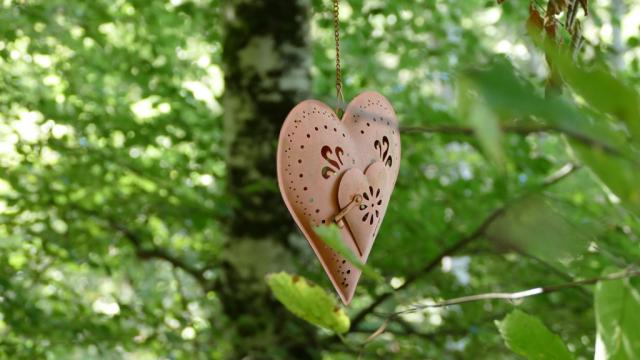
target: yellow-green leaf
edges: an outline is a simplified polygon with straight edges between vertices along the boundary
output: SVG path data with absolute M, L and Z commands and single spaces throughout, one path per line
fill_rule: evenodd
M 284 272 L 268 275 L 267 282 L 274 296 L 290 311 L 297 316 L 315 325 L 328 329 L 337 333 L 344 333 L 348 331 L 350 326 L 350 320 L 343 310 L 337 303 L 335 297 L 329 294 L 322 288 L 299 276 L 293 276 Z

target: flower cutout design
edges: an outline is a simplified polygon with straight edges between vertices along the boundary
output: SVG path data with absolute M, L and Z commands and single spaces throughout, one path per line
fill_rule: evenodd
M 362 195 L 363 199 L 359 207 L 360 211 L 364 212 L 362 219 L 363 223 L 368 221 L 370 225 L 373 225 L 374 219 L 378 219 L 380 216 L 380 212 L 382 203 L 381 190 L 380 188 L 374 190 L 373 186 L 369 186 L 369 191 L 367 194 L 366 190 Z

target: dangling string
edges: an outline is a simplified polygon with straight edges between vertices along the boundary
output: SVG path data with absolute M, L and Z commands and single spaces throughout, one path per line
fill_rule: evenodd
M 341 113 L 344 107 L 344 98 L 342 88 L 341 66 L 340 63 L 340 35 L 339 12 L 339 0 L 333 0 L 334 33 L 335 37 L 335 47 L 336 53 L 335 57 L 336 65 L 336 90 L 337 102 L 336 113 L 341 118 Z

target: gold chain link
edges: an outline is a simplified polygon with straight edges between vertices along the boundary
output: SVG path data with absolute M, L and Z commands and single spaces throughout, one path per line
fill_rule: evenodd
M 333 0 L 333 6 L 334 28 L 335 43 L 336 57 L 335 59 L 336 63 L 336 92 L 338 100 L 338 110 L 340 110 L 344 103 L 344 98 L 342 88 L 341 63 L 340 65 L 340 35 L 339 12 L 339 0 Z

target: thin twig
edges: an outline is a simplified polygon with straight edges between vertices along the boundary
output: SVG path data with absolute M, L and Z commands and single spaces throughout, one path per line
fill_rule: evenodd
M 450 299 L 430 304 L 411 305 L 408 309 L 393 313 L 392 316 L 416 312 L 430 308 L 437 308 L 485 300 L 503 300 L 512 301 L 534 296 L 555 292 L 571 288 L 581 287 L 585 285 L 591 285 L 601 281 L 611 281 L 640 276 L 640 270 L 634 270 L 629 269 L 622 271 L 602 276 L 569 282 L 532 288 L 516 292 L 504 293 L 486 293 L 467 296 Z
M 420 126 L 405 126 L 400 129 L 403 134 L 408 133 L 434 133 L 456 135 L 465 135 L 470 136 L 474 134 L 474 130 L 470 127 L 457 125 L 441 124 L 442 125 Z M 514 133 L 524 135 L 535 133 L 547 132 L 551 132 L 555 131 L 555 128 L 547 125 L 532 124 L 530 125 L 503 125 L 501 128 L 503 132 Z
M 389 333 L 400 336 L 416 336 L 425 339 L 434 341 L 439 338 L 442 338 L 449 335 L 459 336 L 468 334 L 470 331 L 468 327 L 462 328 L 453 326 L 440 328 L 434 331 L 428 332 L 419 332 L 412 328 L 407 331 L 398 331 L 394 329 L 389 329 L 388 326 L 391 320 L 396 321 L 396 322 L 403 319 L 398 316 L 392 318 L 387 316 L 383 324 L 379 327 L 377 329 L 365 328 L 353 330 L 350 332 L 358 333 L 371 334 L 365 341 L 365 343 L 370 342 L 383 333 Z M 487 322 L 492 322 L 503 317 L 509 312 L 505 311 L 500 311 L 474 321 L 474 325 L 479 326 Z
M 141 260 L 161 260 L 170 264 L 173 268 L 177 268 L 187 273 L 195 279 L 205 293 L 212 290 L 218 290 L 220 285 L 217 281 L 209 281 L 205 275 L 209 268 L 199 268 L 180 258 L 174 255 L 166 249 L 153 245 L 149 246 L 143 242 L 139 235 L 113 218 L 105 214 L 75 204 L 71 206 L 71 209 L 93 217 L 104 222 L 107 227 L 120 233 L 131 245 L 137 258 Z M 52 206 L 57 207 L 58 206 L 55 202 L 51 202 Z
M 611 281 L 640 276 L 640 270 L 628 268 L 627 270 L 598 277 L 551 285 L 538 287 L 511 293 L 486 293 L 467 296 L 450 299 L 430 304 L 422 304 L 412 305 L 407 309 L 390 314 L 385 320 L 381 326 L 374 330 L 366 341 L 368 342 L 385 332 L 388 324 L 391 320 L 398 319 L 400 315 L 418 312 L 431 308 L 438 308 L 462 304 L 479 301 L 494 300 L 500 300 L 513 301 L 525 298 L 559 291 L 571 288 L 581 288 L 585 285 L 591 285 L 601 281 Z M 438 334 L 417 334 L 415 335 L 429 336 Z M 358 332 L 364 332 L 359 329 Z
M 560 270 L 551 264 L 546 261 L 519 248 L 515 248 L 515 251 L 522 256 L 530 259 L 534 262 L 540 266 L 553 273 L 557 276 L 561 278 L 566 281 L 571 281 L 573 280 L 572 276 Z M 592 294 L 584 288 L 578 286 L 577 290 L 579 295 L 583 297 L 586 301 L 592 297 Z

